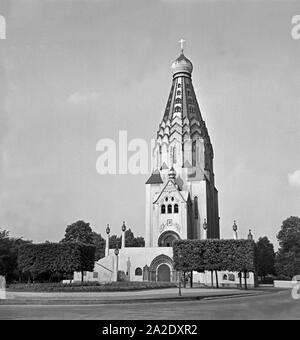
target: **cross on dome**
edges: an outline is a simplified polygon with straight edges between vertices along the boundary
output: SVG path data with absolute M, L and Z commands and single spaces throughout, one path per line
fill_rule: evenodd
M 187 41 L 181 38 L 178 42 L 180 43 L 181 54 L 182 53 L 183 55 L 184 45 L 186 42 Z

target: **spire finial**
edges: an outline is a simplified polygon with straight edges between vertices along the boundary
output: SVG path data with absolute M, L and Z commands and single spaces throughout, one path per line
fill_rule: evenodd
M 181 53 L 183 54 L 184 47 L 184 43 L 187 41 L 181 38 L 180 41 L 179 39 Z

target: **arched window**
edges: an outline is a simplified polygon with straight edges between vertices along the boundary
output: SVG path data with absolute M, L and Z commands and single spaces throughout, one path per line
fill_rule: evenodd
M 175 112 L 181 112 L 181 107 L 177 106 L 176 108 L 175 106 Z
M 179 211 L 179 209 L 178 204 L 175 204 L 174 207 L 174 213 L 178 213 Z
M 181 95 L 181 91 L 179 89 L 176 94 L 179 95 Z
M 223 280 L 227 280 L 227 275 L 225 273 L 223 276 Z
M 142 276 L 142 269 L 139 267 L 135 269 L 135 275 L 138 276 Z
M 228 280 L 233 281 L 235 281 L 235 275 L 233 274 L 229 274 L 228 276 Z
M 176 98 L 175 103 L 177 104 L 179 104 L 183 101 L 179 98 Z
M 181 86 L 180 82 L 179 84 L 178 82 L 178 88 L 182 87 Z
M 167 210 L 168 208 L 168 212 L 169 214 L 172 213 L 172 206 L 173 205 L 169 204 Z
M 198 219 L 198 197 L 196 197 L 198 196 L 194 197 L 194 218 L 197 219 Z
M 163 203 L 163 205 L 161 205 L 161 214 L 165 214 L 166 212 L 166 207 Z

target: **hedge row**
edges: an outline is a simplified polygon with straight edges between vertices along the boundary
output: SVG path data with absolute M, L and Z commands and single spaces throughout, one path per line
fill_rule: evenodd
M 45 274 L 56 274 L 54 273 L 70 274 L 76 271 L 93 271 L 94 267 L 95 248 L 94 246 L 76 242 L 66 242 L 64 243 L 53 243 L 31 244 L 26 244 L 20 247 L 18 255 L 18 267 L 21 272 L 26 273 L 30 273 L 34 276 Z
M 154 289 L 169 288 L 176 287 L 176 284 L 168 282 L 148 282 L 144 281 L 142 282 L 114 282 L 110 283 L 102 284 L 98 282 L 75 282 L 70 284 L 56 283 L 47 283 L 25 284 L 11 284 L 6 287 L 11 291 L 24 291 L 47 292 L 93 292 L 116 291 L 128 291 L 133 290 Z
M 208 270 L 210 271 L 223 270 L 235 272 L 255 272 L 256 257 L 255 254 L 255 242 L 250 240 L 229 240 L 209 239 L 207 240 L 178 240 L 173 243 L 173 249 L 175 269 L 185 271 L 201 271 Z

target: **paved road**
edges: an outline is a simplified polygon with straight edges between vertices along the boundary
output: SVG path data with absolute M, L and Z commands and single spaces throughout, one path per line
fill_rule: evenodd
M 300 300 L 293 300 L 289 290 L 267 294 L 262 296 L 258 296 L 235 298 L 225 298 L 214 300 L 163 302 L 125 304 L 99 305 L 84 305 L 76 306 L 57 305 L 53 306 L 47 305 L 22 305 L 0 306 L 0 319 L 103 319 L 108 320 L 112 319 L 125 320 L 152 319 L 156 320 L 161 319 L 185 319 L 185 320 L 198 319 L 300 319 Z

